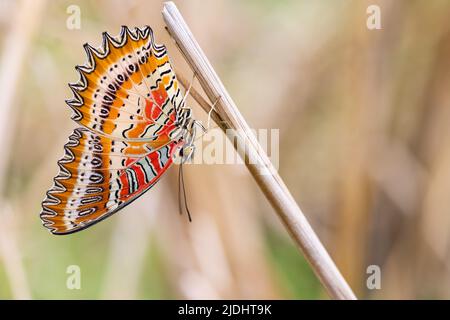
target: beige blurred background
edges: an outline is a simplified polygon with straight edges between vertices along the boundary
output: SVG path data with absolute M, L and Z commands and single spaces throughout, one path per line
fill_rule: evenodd
M 358 297 L 370 299 L 450 298 L 450 21 L 448 17 L 450 2 L 446 0 L 416 1 L 246 0 L 176 1 L 195 35 L 252 128 L 280 128 L 280 174 Z M 56 160 L 63 154 L 63 145 L 75 124 L 70 119 L 71 112 L 63 101 L 71 95 L 67 83 L 78 80 L 74 66 L 85 61 L 82 43 L 100 45 L 103 30 L 117 35 L 121 25 L 135 26 L 152 25 L 159 43 L 167 44 L 174 67 L 188 77 L 191 73 L 164 28 L 161 1 L 76 1 L 0 0 L 0 192 L 0 298 L 75 299 L 231 298 L 326 299 L 326 295 L 304 259 L 298 252 L 243 165 L 190 165 L 185 170 L 189 200 L 194 222 L 189 224 L 186 217 L 178 215 L 177 182 L 175 168 L 153 189 L 118 214 L 85 231 L 67 236 L 53 236 L 42 227 L 39 219 L 40 203 L 57 170 Z M 381 290 L 369 290 L 366 285 L 367 269 L 371 264 L 381 267 Z M 75 264 L 81 269 L 81 290 L 70 290 L 66 287 L 67 267 Z M 381 8 L 381 30 L 368 30 L 366 9 L 373 3 Z M 66 28 L 67 7 L 77 5 L 81 14 L 81 29 Z M 191 98 L 190 102 L 200 120 L 206 117 Z

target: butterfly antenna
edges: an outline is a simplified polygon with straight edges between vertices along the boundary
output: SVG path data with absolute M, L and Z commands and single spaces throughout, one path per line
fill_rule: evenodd
M 185 210 L 186 211 L 188 216 L 189 222 L 192 222 L 192 220 L 190 212 L 187 201 L 186 190 L 184 181 L 184 177 L 182 167 L 182 162 L 180 166 L 181 170 L 181 182 L 183 193 L 184 202 Z
M 180 104 L 183 108 L 185 103 L 185 102 L 187 98 L 188 97 L 194 81 L 196 76 L 196 72 L 194 72 L 188 88 Z
M 179 213 L 181 216 L 183 212 L 182 208 L 182 204 L 181 195 L 182 195 L 181 184 L 182 164 L 181 162 L 180 164 L 178 174 L 178 201 Z
M 182 203 L 182 199 L 181 199 L 183 196 L 184 204 L 184 208 L 188 216 L 189 222 L 192 222 L 192 220 L 190 212 L 187 201 L 186 190 L 184 181 L 183 168 L 184 159 L 182 159 L 179 166 L 178 184 L 179 186 L 178 190 L 179 210 L 180 216 L 183 212 Z

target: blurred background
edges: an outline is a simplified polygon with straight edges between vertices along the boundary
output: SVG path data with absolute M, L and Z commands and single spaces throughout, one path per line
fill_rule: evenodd
M 446 0 L 408 1 L 219 0 L 209 1 L 194 0 L 175 2 L 251 127 L 280 129 L 280 174 L 345 277 L 359 298 L 378 299 L 450 298 L 450 21 L 448 17 L 450 2 Z M 152 25 L 158 42 L 167 45 L 173 66 L 188 77 L 192 74 L 164 28 L 161 1 L 76 1 L 0 0 L 0 279 L 0 298 L 67 299 L 109 299 L 223 298 L 328 299 L 326 294 L 243 165 L 189 165 L 185 170 L 190 208 L 193 213 L 193 224 L 178 214 L 176 171 L 174 167 L 151 191 L 116 215 L 87 230 L 69 236 L 53 236 L 42 226 L 39 218 L 40 204 L 57 171 L 56 161 L 63 153 L 63 146 L 76 124 L 70 120 L 71 112 L 63 101 L 72 95 L 66 83 L 78 80 L 74 66 L 85 62 L 83 43 L 99 46 L 103 30 L 118 35 L 121 25 L 135 26 Z M 373 3 L 381 8 L 381 30 L 368 30 L 366 8 Z M 70 290 L 66 287 L 67 267 L 77 264 L 81 271 L 81 290 Z M 381 267 L 381 290 L 369 290 L 366 284 L 370 264 Z M 72 4 L 80 9 L 80 28 L 71 29 L 66 26 Z M 199 119 L 206 119 L 202 111 L 191 98 L 190 103 Z

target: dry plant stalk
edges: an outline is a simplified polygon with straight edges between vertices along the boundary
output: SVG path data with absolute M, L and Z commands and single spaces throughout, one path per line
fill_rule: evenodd
M 231 98 L 194 37 L 176 6 L 173 2 L 165 2 L 162 13 L 169 32 L 197 77 L 200 84 L 211 102 L 216 104 L 212 117 L 222 130 L 234 129 L 233 144 L 239 155 L 245 160 L 246 166 L 294 240 L 303 252 L 315 273 L 325 287 L 331 298 L 336 299 L 356 299 L 354 294 L 320 241 L 282 180 Z M 191 90 L 193 98 L 208 112 L 211 107 L 198 93 Z M 187 82 L 180 77 L 181 82 Z
M 31 294 L 19 248 L 17 232 L 15 225 L 17 219 L 14 208 L 4 199 L 5 179 L 8 163 L 12 152 L 11 139 L 11 132 L 14 132 L 16 121 L 16 111 L 13 105 L 20 79 L 24 66 L 29 47 L 37 30 L 45 5 L 46 0 L 24 0 L 19 3 L 11 20 L 11 30 L 6 34 L 0 59 L 0 94 L 2 101 L 0 108 L 0 147 L 3 151 L 0 160 L 0 260 L 4 265 L 7 278 L 10 283 L 12 297 L 16 299 L 31 299 Z

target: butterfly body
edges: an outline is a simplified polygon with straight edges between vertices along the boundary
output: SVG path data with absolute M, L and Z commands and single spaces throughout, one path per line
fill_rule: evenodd
M 191 109 L 185 106 L 185 100 L 169 60 L 164 46 L 155 44 L 151 27 L 137 28 L 133 31 L 123 26 L 120 34 L 116 39 L 104 32 L 102 48 L 95 49 L 86 44 L 87 64 L 75 67 L 81 77 L 77 83 L 69 85 L 74 95 L 67 103 L 74 112 L 72 117 L 81 127 L 74 130 L 64 148 L 65 154 L 58 162 L 60 170 L 42 205 L 41 218 L 45 227 L 55 234 L 67 234 L 82 230 L 108 217 L 136 199 L 152 187 L 179 156 L 184 161 L 187 157 L 185 150 L 191 150 L 195 134 L 195 123 Z

